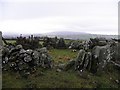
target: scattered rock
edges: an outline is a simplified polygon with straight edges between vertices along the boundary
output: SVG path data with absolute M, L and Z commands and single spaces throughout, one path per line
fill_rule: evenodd
M 60 69 L 55 70 L 58 72 L 59 72 L 63 71 Z
M 115 80 L 116 83 L 119 84 L 119 80 Z

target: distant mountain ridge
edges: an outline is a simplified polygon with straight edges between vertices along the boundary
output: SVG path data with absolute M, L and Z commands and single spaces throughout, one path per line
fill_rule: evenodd
M 92 34 L 83 32 L 79 32 L 65 31 L 61 31 L 57 32 L 53 32 L 42 34 L 50 37 L 52 37 L 56 36 L 61 37 L 67 39 L 71 39 L 78 40 L 76 39 L 88 40 L 90 38 L 103 37 L 108 38 L 106 39 L 114 38 L 118 38 L 118 36 L 116 35 L 108 35 L 96 34 Z
M 74 35 L 83 34 L 87 34 L 89 33 L 79 32 L 67 31 L 60 31 L 56 32 L 45 33 L 42 35 Z
M 56 37 L 54 36 L 61 37 L 66 39 L 70 39 L 77 40 L 77 39 L 88 40 L 90 38 L 100 37 L 104 37 L 108 39 L 113 38 L 118 38 L 118 35 L 107 35 L 93 34 L 83 32 L 79 32 L 65 31 L 59 31 L 55 32 L 52 32 L 40 34 L 33 34 L 34 36 L 41 37 L 47 36 L 52 37 Z M 8 38 L 13 38 L 18 37 L 21 35 L 19 34 L 12 33 L 8 34 L 4 34 L 3 37 Z M 25 37 L 27 37 L 32 34 L 21 34 Z

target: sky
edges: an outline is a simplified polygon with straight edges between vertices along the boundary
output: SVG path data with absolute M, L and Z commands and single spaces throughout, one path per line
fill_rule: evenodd
M 82 32 L 96 34 L 118 34 L 118 1 L 120 0 L 0 0 L 0 30 L 1 30 L 3 34 L 15 33 L 26 34 L 45 33 L 51 32 L 62 31 L 67 31 Z

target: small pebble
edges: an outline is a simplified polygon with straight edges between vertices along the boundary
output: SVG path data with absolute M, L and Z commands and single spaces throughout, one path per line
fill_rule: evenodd
M 61 69 L 58 69 L 55 71 L 60 72 L 61 72 Z
M 115 80 L 117 84 L 118 83 L 119 85 L 119 80 Z

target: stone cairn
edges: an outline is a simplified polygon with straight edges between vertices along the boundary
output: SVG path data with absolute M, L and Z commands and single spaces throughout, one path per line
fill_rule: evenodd
M 52 67 L 52 59 L 48 53 L 46 48 L 44 47 L 40 49 L 33 50 L 31 49 L 26 49 L 28 50 L 23 49 L 22 45 L 12 46 L 13 45 L 9 46 L 11 45 L 7 46 L 4 46 L 2 52 L 2 69 L 3 71 L 7 71 L 11 70 L 16 72 L 20 72 L 18 73 L 23 76 L 27 76 L 32 73 L 35 72 L 37 67 L 50 68 Z
M 119 52 L 118 52 L 120 49 L 120 44 L 117 42 L 112 41 L 112 40 L 109 42 L 106 40 L 95 38 L 96 39 L 92 39 L 88 42 L 87 42 L 83 45 L 85 48 L 79 50 L 79 52 L 77 56 L 74 60 L 70 60 L 67 64 L 63 65 L 64 68 L 61 69 L 67 70 L 74 66 L 75 68 L 75 70 L 81 71 L 81 72 L 85 70 L 89 71 L 93 73 L 101 72 L 104 71 L 105 67 L 113 60 L 117 62 L 117 64 L 114 62 L 119 68 L 120 66 L 120 61 L 118 59 L 120 58 L 119 56 Z M 119 61 L 119 65 L 118 63 Z
M 54 48 L 56 48 L 56 43 L 58 39 L 57 37 L 54 38 L 44 37 L 43 44 L 44 47 L 47 47 L 47 49 Z
M 43 46 L 48 48 L 49 50 L 51 48 L 64 49 L 66 48 L 66 44 L 64 39 L 62 38 L 58 39 L 57 37 L 53 38 L 45 37 L 43 41 Z
M 24 49 L 32 49 L 41 48 L 42 46 L 39 42 L 39 38 L 35 37 L 32 35 L 27 38 L 22 36 L 21 34 L 19 38 L 18 36 L 16 40 L 16 45 L 22 45 Z
M 56 48 L 61 49 L 65 49 L 66 47 L 65 40 L 62 38 L 61 38 L 57 41 Z

